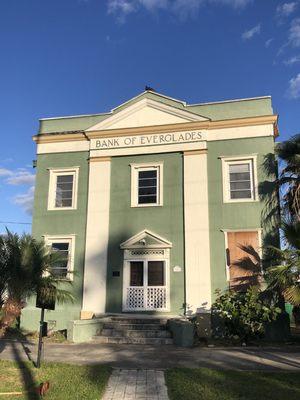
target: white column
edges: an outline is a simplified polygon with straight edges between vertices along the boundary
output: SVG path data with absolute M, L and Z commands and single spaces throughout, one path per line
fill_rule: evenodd
M 207 160 L 207 150 L 184 152 L 184 202 L 185 224 L 185 257 L 186 279 L 186 300 L 188 308 L 187 312 L 206 312 L 210 310 L 211 304 L 211 285 L 210 262 L 209 222 Z
M 87 217 L 86 243 L 84 276 L 83 305 L 81 318 L 91 318 L 94 313 L 105 313 L 106 295 L 107 259 L 108 242 L 109 236 L 109 213 L 110 191 L 110 159 L 106 158 L 100 159 L 95 160 L 91 159 L 90 163 L 89 174 L 88 202 Z

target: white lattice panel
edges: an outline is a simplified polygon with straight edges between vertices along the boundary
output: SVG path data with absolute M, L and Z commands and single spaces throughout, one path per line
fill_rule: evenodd
M 128 288 L 127 289 L 127 298 L 126 305 L 128 310 L 132 310 L 143 309 L 145 308 L 144 294 L 144 288 L 142 287 L 130 287 Z
M 148 287 L 147 290 L 147 309 L 165 309 L 167 306 L 167 299 L 166 288 L 164 287 L 160 286 L 158 287 Z
M 167 309 L 167 291 L 166 287 L 158 286 L 160 287 L 131 287 L 127 288 L 126 309 L 129 310 L 163 310 Z

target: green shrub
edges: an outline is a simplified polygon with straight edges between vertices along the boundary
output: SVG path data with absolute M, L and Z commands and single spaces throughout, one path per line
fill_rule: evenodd
M 265 327 L 266 323 L 276 320 L 281 311 L 281 309 L 264 298 L 262 293 L 256 287 L 251 287 L 244 293 L 233 291 L 229 291 L 222 295 L 218 292 L 219 296 L 213 305 L 213 315 L 219 319 L 220 324 L 219 331 L 220 329 L 219 335 L 223 337 L 236 338 L 246 341 L 251 338 L 263 337 L 265 332 Z

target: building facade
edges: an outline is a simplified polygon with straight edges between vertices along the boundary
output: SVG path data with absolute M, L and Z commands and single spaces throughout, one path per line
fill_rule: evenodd
M 233 265 L 234 261 L 242 256 L 241 244 L 251 244 L 260 251 L 268 233 L 262 218 L 265 202 L 262 198 L 261 187 L 270 180 L 262 168 L 265 157 L 274 153 L 274 139 L 277 134 L 277 117 L 273 111 L 270 97 L 264 97 L 193 105 L 150 91 L 146 91 L 107 113 L 40 120 L 40 131 L 34 138 L 37 145 L 37 172 L 33 220 L 33 236 L 43 238 L 51 248 L 65 256 L 63 261 L 53 267 L 53 272 L 61 278 L 61 285 L 69 288 L 75 296 L 75 303 L 58 305 L 55 311 L 49 311 L 46 317 L 55 329 L 65 329 L 69 320 L 91 318 L 98 315 L 124 312 L 175 315 L 198 313 L 209 313 L 217 289 L 223 290 L 243 281 L 246 273 Z M 32 298 L 22 313 L 23 328 L 36 329 L 39 315 Z

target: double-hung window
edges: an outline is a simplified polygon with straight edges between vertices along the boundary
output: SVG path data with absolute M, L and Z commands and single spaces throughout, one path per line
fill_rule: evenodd
M 157 206 L 161 206 L 163 202 L 163 175 L 162 177 L 163 169 L 163 163 L 155 163 L 153 164 L 131 164 L 131 206 L 134 207 Z
M 74 262 L 75 236 L 71 235 L 72 236 L 61 236 L 57 237 L 53 236 L 46 236 L 45 239 L 46 243 L 53 254 L 51 269 L 51 273 L 58 279 L 72 279 L 72 274 Z
M 223 170 L 223 194 L 224 202 L 235 202 L 252 201 L 257 200 L 257 190 L 256 167 L 256 157 L 244 157 L 240 158 L 236 157 L 236 158 L 222 158 Z
M 50 169 L 49 189 L 48 206 L 48 210 L 71 209 L 77 209 L 77 197 L 78 175 L 78 167 L 70 169 Z

